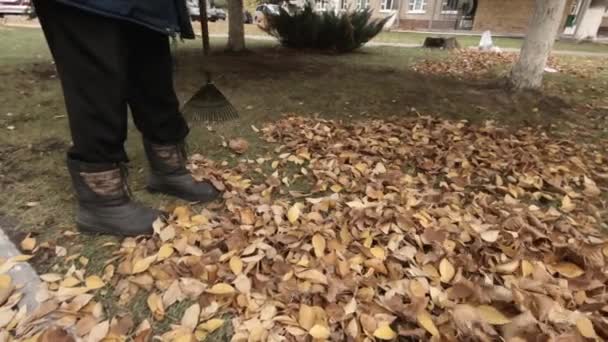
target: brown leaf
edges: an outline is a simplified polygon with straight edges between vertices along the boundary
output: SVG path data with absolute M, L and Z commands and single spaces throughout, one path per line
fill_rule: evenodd
M 71 336 L 62 328 L 53 327 L 45 330 L 39 338 L 37 342 L 75 342 L 75 339 Z
M 238 154 L 242 154 L 246 152 L 249 148 L 249 144 L 245 139 L 241 138 L 236 138 L 229 141 L 229 148 Z

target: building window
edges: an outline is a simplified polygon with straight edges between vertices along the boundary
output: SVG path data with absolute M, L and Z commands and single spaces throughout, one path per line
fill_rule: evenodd
M 327 0 L 315 0 L 316 7 L 315 7 L 317 11 L 325 11 L 328 9 L 329 1 Z
M 442 13 L 445 14 L 457 14 L 458 12 L 459 0 L 443 0 L 442 7 Z
M 356 0 L 356 5 L 357 9 L 361 10 L 364 9 L 368 9 L 369 7 L 369 0 Z
M 399 0 L 381 0 L 381 5 L 380 10 L 383 11 L 390 12 L 396 9 L 397 1 Z
M 340 9 L 343 10 L 347 10 L 348 6 L 346 5 L 348 5 L 347 0 L 340 0 Z
M 409 6 L 408 11 L 411 13 L 426 13 L 427 5 L 427 0 L 409 0 Z

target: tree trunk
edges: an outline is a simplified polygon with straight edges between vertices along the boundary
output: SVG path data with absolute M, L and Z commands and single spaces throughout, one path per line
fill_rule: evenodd
M 239 52 L 245 50 L 244 20 L 243 11 L 243 0 L 228 0 L 228 11 L 229 31 L 229 35 L 227 49 L 228 51 Z
M 511 72 L 510 81 L 515 90 L 532 89 L 537 89 L 541 87 L 542 83 L 543 75 L 549 55 L 553 47 L 564 12 L 566 0 L 535 0 L 535 7 L 526 37 L 517 62 L 514 66 Z

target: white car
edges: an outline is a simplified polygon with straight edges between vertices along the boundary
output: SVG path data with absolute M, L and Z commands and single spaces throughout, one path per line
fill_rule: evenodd
M 32 9 L 30 0 L 0 0 L 0 16 L 7 14 L 11 15 L 28 14 L 32 13 Z

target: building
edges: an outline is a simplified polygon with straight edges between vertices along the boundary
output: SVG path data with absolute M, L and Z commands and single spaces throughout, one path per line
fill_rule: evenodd
M 525 35 L 534 6 L 534 0 L 315 0 L 316 10 L 339 10 L 361 8 L 372 8 L 375 17 L 395 16 L 391 22 L 391 28 L 406 30 L 435 31 L 468 30 L 479 32 L 489 30 L 496 34 L 517 35 Z M 564 14 L 562 35 L 569 36 L 579 39 L 596 38 L 598 34 L 608 34 L 608 0 L 568 0 L 568 4 Z

